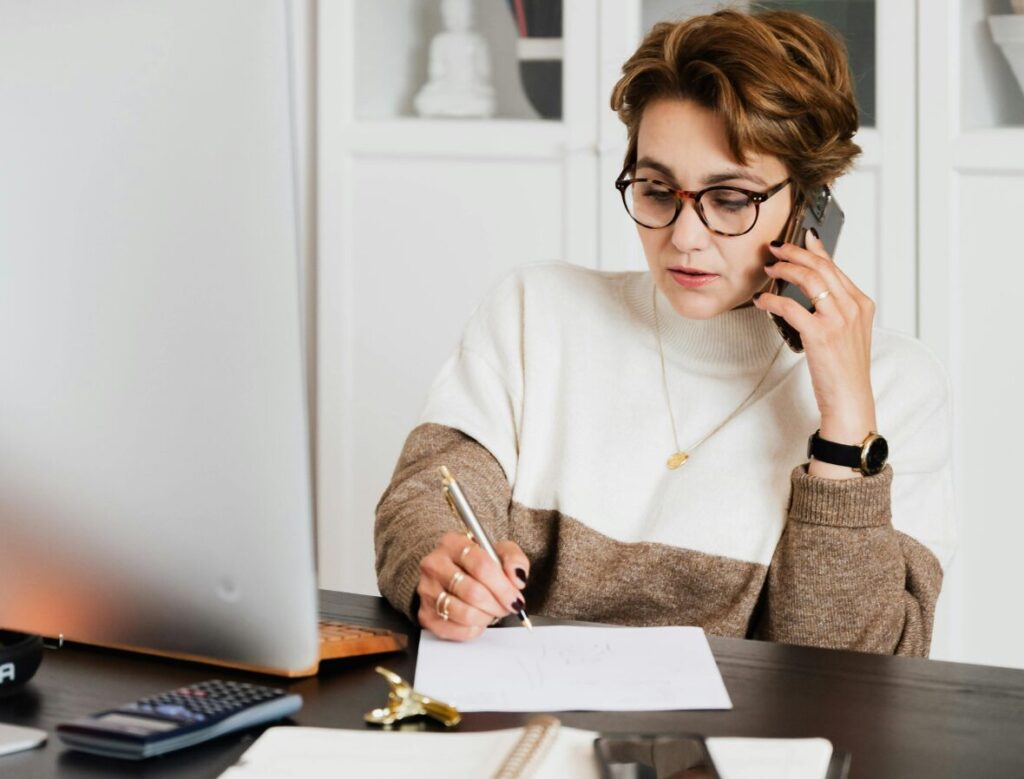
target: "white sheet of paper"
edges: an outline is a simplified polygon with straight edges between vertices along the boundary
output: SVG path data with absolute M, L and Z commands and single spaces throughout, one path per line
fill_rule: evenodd
M 0 756 L 14 753 L 35 748 L 45 743 L 47 739 L 47 732 L 39 729 L 0 723 Z
M 461 712 L 488 711 L 638 711 L 704 709 L 729 709 L 733 707 L 703 631 L 700 627 L 616 627 L 542 626 L 533 629 L 503 628 L 486 630 L 482 636 L 467 642 L 444 641 L 425 631 L 421 634 L 414 687 L 422 693 L 455 705 Z
M 715 737 L 706 739 L 707 748 L 718 772 L 723 779 L 825 779 L 833 751 L 831 742 L 824 738 L 781 739 Z

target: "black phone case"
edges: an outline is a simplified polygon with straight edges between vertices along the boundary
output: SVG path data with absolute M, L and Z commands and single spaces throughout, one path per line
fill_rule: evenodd
M 704 737 L 694 734 L 638 734 L 617 733 L 602 735 L 594 740 L 595 752 L 600 765 L 602 779 L 657 779 L 661 776 L 667 776 L 665 770 L 671 770 L 673 777 L 681 772 L 706 779 L 721 779 L 705 746 Z M 665 765 L 655 768 L 669 756 L 671 767 Z
M 821 239 L 828 254 L 834 258 L 840 233 L 846 217 L 828 187 L 823 187 L 812 203 L 802 199 L 795 216 L 787 226 L 785 241 L 806 248 L 806 234 L 810 228 L 814 228 Z M 774 279 L 768 292 L 793 299 L 813 314 L 814 306 L 799 287 L 784 280 Z M 771 313 L 772 318 L 788 346 L 795 352 L 802 352 L 804 348 L 798 331 L 781 317 Z
M 623 758 L 641 758 L 642 762 L 633 763 L 639 769 L 634 775 L 640 779 L 657 779 L 657 772 L 650 764 L 653 760 L 644 760 L 650 748 L 659 743 L 685 742 L 696 759 L 694 767 L 704 768 L 710 778 L 720 777 L 705 746 L 704 737 L 696 734 L 642 734 L 608 733 L 594 739 L 594 748 L 600 764 L 603 779 L 613 779 L 626 775 L 616 768 L 630 764 L 621 762 Z M 825 779 L 848 779 L 851 761 L 851 753 L 833 750 Z

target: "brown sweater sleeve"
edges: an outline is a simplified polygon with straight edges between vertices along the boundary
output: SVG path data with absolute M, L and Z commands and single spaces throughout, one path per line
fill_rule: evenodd
M 919 542 L 892 527 L 890 493 L 893 474 L 891 465 L 875 476 L 846 480 L 833 480 L 810 476 L 803 464 L 792 472 L 793 489 L 788 521 L 768 571 L 765 598 L 756 635 L 770 641 L 889 654 L 928 656 L 935 605 L 942 581 L 942 568 L 933 554 Z
M 390 484 L 377 505 L 374 535 L 378 584 L 381 594 L 397 609 L 416 621 L 414 598 L 420 574 L 419 563 L 434 548 L 445 532 L 464 532 L 464 528 L 454 516 L 442 493 L 439 466 L 446 465 L 458 481 L 478 518 L 494 541 L 508 537 L 511 488 L 502 468 L 489 451 L 476 441 L 458 430 L 437 424 L 424 424 L 415 428 L 407 438 Z

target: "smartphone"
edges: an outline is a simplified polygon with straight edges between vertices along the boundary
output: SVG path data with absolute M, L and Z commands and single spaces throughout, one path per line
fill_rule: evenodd
M 824 186 L 807 198 L 801 197 L 787 226 L 783 240 L 806 248 L 806 234 L 812 226 L 820 237 L 829 256 L 834 257 L 845 216 L 828 187 Z M 812 303 L 798 286 L 781 279 L 773 279 L 768 292 L 793 299 L 810 312 L 815 311 Z M 798 331 L 778 315 L 770 314 L 785 342 L 795 352 L 802 352 L 804 348 Z
M 700 779 L 720 779 L 703 739 L 699 736 L 669 734 L 665 735 L 628 735 L 603 735 L 594 741 L 595 750 L 601 769 L 602 779 Z

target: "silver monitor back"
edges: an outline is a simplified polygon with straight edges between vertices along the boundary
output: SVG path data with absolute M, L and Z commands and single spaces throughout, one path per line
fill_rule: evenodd
M 0 179 L 0 627 L 91 643 L 205 657 L 282 670 L 306 669 L 317 661 L 316 602 L 307 411 L 304 385 L 293 141 L 290 117 L 287 7 L 280 0 L 239 4 L 188 2 L 83 4 L 51 1 L 10 6 L 0 27 L 0 147 L 3 161 Z

